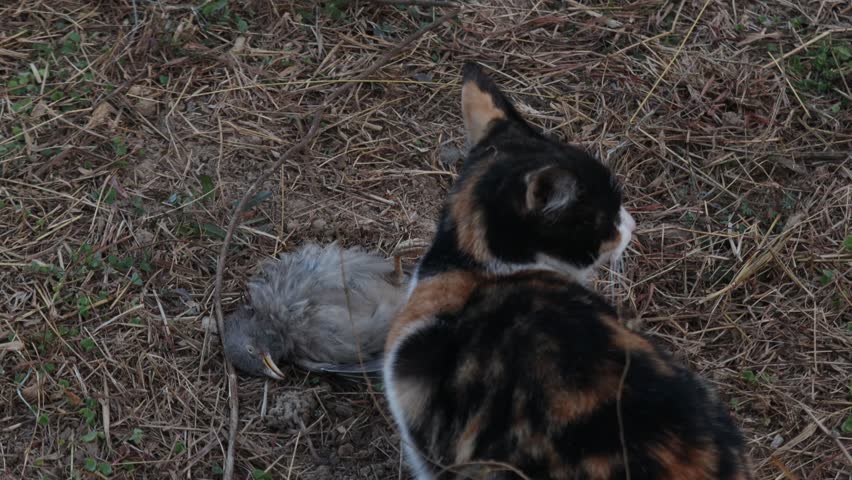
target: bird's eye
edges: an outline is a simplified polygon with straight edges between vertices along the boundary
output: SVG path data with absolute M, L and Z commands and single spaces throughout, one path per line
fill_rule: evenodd
M 246 349 L 249 354 L 253 354 L 255 353 L 255 349 L 250 345 L 246 346 Z

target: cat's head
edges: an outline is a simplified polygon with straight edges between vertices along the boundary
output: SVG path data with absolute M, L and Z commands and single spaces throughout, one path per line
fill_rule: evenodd
M 610 170 L 590 154 L 544 135 L 525 121 L 491 79 L 476 65 L 468 64 L 463 68 L 462 111 L 469 142 L 473 146 L 449 197 L 446 221 L 456 237 L 456 245 L 461 251 L 492 272 L 509 272 L 542 267 L 566 273 L 584 282 L 593 270 L 603 262 L 621 256 L 629 242 L 635 225 L 634 220 L 622 205 L 622 194 L 617 180 Z

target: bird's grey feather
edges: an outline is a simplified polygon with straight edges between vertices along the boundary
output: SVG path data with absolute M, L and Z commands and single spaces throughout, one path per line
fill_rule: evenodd
M 405 287 L 395 282 L 393 264 L 386 259 L 358 248 L 343 249 L 334 243 L 325 247 L 307 245 L 292 253 L 282 254 L 278 260 L 266 263 L 248 285 L 250 309 L 240 310 L 229 319 L 230 328 L 226 328 L 226 352 L 230 358 L 239 358 L 242 338 L 255 336 L 250 330 L 261 332 L 257 341 L 271 343 L 269 350 L 277 359 L 289 361 L 310 369 L 312 365 L 320 365 L 329 372 L 336 368 L 350 372 L 363 362 L 379 362 L 392 316 L 398 311 L 404 299 Z
M 309 370 L 325 373 L 330 373 L 342 376 L 356 379 L 360 379 L 366 376 L 375 379 L 380 378 L 383 366 L 383 357 L 379 356 L 363 362 L 364 363 L 342 364 L 308 362 L 300 364 L 305 368 Z

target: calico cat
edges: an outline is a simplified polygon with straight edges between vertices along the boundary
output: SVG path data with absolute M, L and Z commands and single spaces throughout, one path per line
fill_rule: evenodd
M 412 281 L 407 303 L 393 321 L 386 343 L 384 372 L 386 396 L 402 436 L 407 459 L 418 480 L 459 478 L 496 479 L 750 479 L 743 442 L 726 409 L 708 386 L 644 337 L 624 328 L 612 306 L 585 286 L 588 276 L 603 262 L 623 254 L 636 224 L 623 207 L 620 188 L 612 172 L 587 153 L 544 136 L 523 118 L 479 67 L 468 64 L 463 69 L 462 114 L 472 149 L 446 201 L 432 245 L 419 264 Z

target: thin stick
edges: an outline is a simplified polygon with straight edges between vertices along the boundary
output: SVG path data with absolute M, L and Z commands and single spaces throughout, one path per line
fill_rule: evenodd
M 456 7 L 459 5 L 454 2 L 435 0 L 368 0 L 372 3 L 391 5 L 411 5 L 415 6 L 438 7 Z
M 239 202 L 234 208 L 221 246 L 217 263 L 214 287 L 214 308 L 221 341 L 224 334 L 224 321 L 221 302 L 224 268 L 227 258 L 228 249 L 240 217 L 240 213 L 263 181 L 272 176 L 290 157 L 304 149 L 317 134 L 326 107 L 354 86 L 355 82 L 342 84 L 327 97 L 314 113 L 309 130 L 301 140 L 291 147 L 268 168 L 255 178 Z M 238 415 L 237 378 L 232 364 L 225 357 L 225 366 L 229 389 L 229 405 L 230 409 L 228 443 L 224 465 L 223 480 L 233 479 L 234 456 L 239 419 Z M 458 8 L 453 10 L 413 33 L 398 45 L 384 54 L 357 76 L 356 81 L 364 80 L 385 65 L 421 36 L 437 27 L 458 14 Z
M 780 63 L 779 64 L 780 59 L 776 59 L 772 53 L 768 52 L 770 58 L 772 58 L 774 65 L 776 65 L 781 73 L 781 74 L 788 86 L 793 92 L 797 100 L 807 116 L 810 118 L 811 116 L 808 109 L 805 105 L 798 93 L 790 81 L 786 73 L 783 69 Z
M 651 96 L 670 68 L 677 59 L 683 48 L 697 25 L 710 2 L 710 0 L 706 0 L 705 4 L 702 7 L 674 55 L 663 71 L 658 77 L 650 90 L 646 95 L 635 112 L 630 118 L 629 123 L 633 123 L 634 120 Z
M 566 0 L 565 4 L 566 3 L 582 11 L 588 15 L 593 17 L 597 19 L 603 19 L 606 24 L 609 28 L 617 29 L 623 27 L 622 23 L 614 19 L 605 17 L 604 15 L 586 6 L 575 0 Z

